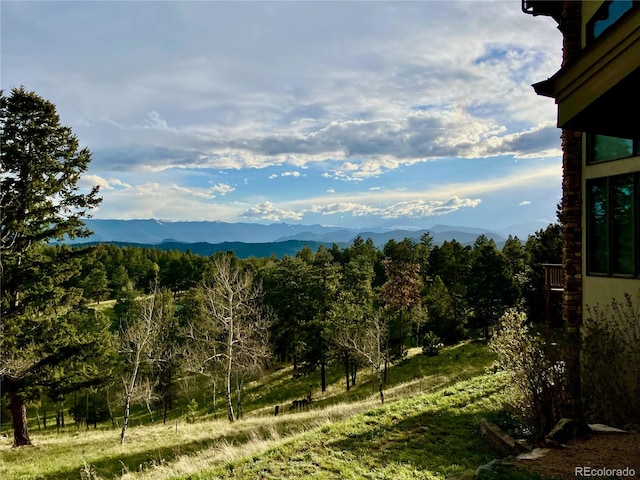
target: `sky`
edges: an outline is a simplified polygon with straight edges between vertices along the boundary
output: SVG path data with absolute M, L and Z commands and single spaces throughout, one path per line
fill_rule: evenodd
M 231 221 L 235 222 L 317 224 L 354 227 L 425 228 L 440 224 L 499 229 L 528 222 L 553 222 L 561 191 L 561 145 L 554 100 L 537 96 L 530 85 L 548 78 L 560 68 L 562 36 L 552 19 L 523 14 L 520 0 L 430 1 L 254 1 L 139 1 L 15 2 L 1 1 L 1 83 L 4 92 L 20 85 L 55 103 L 61 120 L 93 154 L 91 165 L 79 183 L 83 190 L 99 184 L 103 201 L 93 218 Z

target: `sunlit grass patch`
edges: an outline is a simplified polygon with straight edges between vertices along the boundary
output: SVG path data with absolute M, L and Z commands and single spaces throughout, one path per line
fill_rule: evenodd
M 386 403 L 382 406 L 368 381 L 370 372 L 360 372 L 358 385 L 345 393 L 340 370 L 336 369 L 329 378 L 333 379 L 325 393 L 314 392 L 315 401 L 308 410 L 291 414 L 286 410 L 276 417 L 273 413 L 274 401 L 284 405 L 308 393 L 309 383 L 319 380 L 315 376 L 293 378 L 291 366 L 277 366 L 248 388 L 252 396 L 245 396 L 246 413 L 243 419 L 232 424 L 225 419 L 212 420 L 210 410 L 202 410 L 196 422 L 188 425 L 181 417 L 166 423 L 131 427 L 127 445 L 121 448 L 116 429 L 80 430 L 73 433 L 32 432 L 33 447 L 11 449 L 6 441 L 0 449 L 0 479 L 42 479 L 47 480 L 77 478 L 138 480 L 231 478 L 300 479 L 307 478 L 442 479 L 445 474 L 472 469 L 493 458 L 494 453 L 479 438 L 480 417 L 496 415 L 502 407 L 506 377 L 502 374 L 484 374 L 494 360 L 483 343 L 468 342 L 454 347 L 445 348 L 438 357 L 427 357 L 411 351 L 408 358 L 390 367 Z M 199 388 L 211 388 L 204 383 Z
M 195 479 L 218 478 L 424 478 L 443 478 L 443 474 L 474 468 L 492 458 L 493 453 L 479 438 L 478 427 L 480 418 L 488 412 L 500 408 L 500 392 L 506 381 L 505 375 L 487 375 L 454 384 L 454 394 L 446 395 L 441 391 L 396 401 L 382 406 L 376 406 L 358 415 L 307 433 L 260 455 L 221 465 L 185 478 Z

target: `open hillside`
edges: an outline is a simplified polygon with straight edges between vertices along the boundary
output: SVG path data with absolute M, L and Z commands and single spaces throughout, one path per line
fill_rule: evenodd
M 495 457 L 496 453 L 483 443 L 479 434 L 479 422 L 482 417 L 503 418 L 505 376 L 490 369 L 494 359 L 483 342 L 467 342 L 443 349 L 438 356 L 429 357 L 412 348 L 405 359 L 391 366 L 385 388 L 386 402 L 381 405 L 372 373 L 362 370 L 355 384 L 347 393 L 340 369 L 330 369 L 327 392 L 319 393 L 317 374 L 293 377 L 292 365 L 278 364 L 246 386 L 243 404 L 244 417 L 232 424 L 223 418 L 222 401 L 215 409 L 211 399 L 211 387 L 192 381 L 190 388 L 184 388 L 167 422 L 152 422 L 143 408 L 135 410 L 127 444 L 120 446 L 117 430 L 108 423 L 98 424 L 96 429 L 70 424 L 57 433 L 55 428 L 40 430 L 33 426 L 33 446 L 14 450 L 4 430 L 0 450 L 0 479 L 145 479 L 274 478 L 412 478 L 441 479 L 446 474 L 471 470 Z M 307 396 L 311 387 L 313 402 L 301 411 L 292 411 L 292 401 Z M 273 416 L 276 404 L 280 411 L 278 416 Z

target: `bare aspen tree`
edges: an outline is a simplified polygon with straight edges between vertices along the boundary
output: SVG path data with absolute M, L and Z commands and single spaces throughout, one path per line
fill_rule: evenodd
M 260 370 L 271 355 L 268 339 L 268 329 L 271 316 L 270 311 L 262 304 L 262 286 L 255 281 L 252 272 L 237 267 L 229 255 L 220 255 L 213 260 L 212 271 L 206 276 L 199 288 L 201 305 L 200 314 L 187 320 L 186 341 L 186 369 L 211 377 L 215 384 L 215 378 L 222 378 L 225 388 L 228 419 L 232 422 L 236 420 L 232 398 L 233 388 L 232 382 L 234 374 L 239 378 Z
M 223 378 L 222 357 L 219 352 L 221 333 L 216 322 L 208 315 L 204 300 L 205 289 L 202 284 L 189 290 L 183 299 L 183 312 L 185 324 L 182 335 L 185 340 L 182 356 L 182 365 L 185 371 L 201 375 L 208 379 L 212 388 L 213 417 L 217 419 L 216 402 L 216 395 L 218 386 Z M 191 382 L 193 377 L 186 377 L 181 380 L 182 389 L 187 397 L 191 397 L 193 386 Z
M 126 358 L 126 365 L 122 377 L 124 392 L 124 414 L 121 435 L 121 444 L 125 444 L 125 436 L 129 423 L 131 402 L 139 398 L 144 399 L 143 388 L 145 382 L 141 380 L 143 367 L 162 360 L 158 352 L 163 325 L 174 315 L 174 306 L 172 301 L 166 301 L 169 297 L 158 291 L 157 286 L 155 286 L 151 295 L 140 301 L 138 313 L 133 318 L 129 324 L 124 326 L 121 338 L 121 352 Z
M 150 416 L 151 423 L 155 423 L 152 406 L 152 402 L 159 400 L 159 396 L 156 391 L 159 382 L 158 382 L 157 378 L 153 383 L 149 377 L 145 377 L 145 379 L 139 383 L 138 387 L 138 396 L 144 403 Z
M 337 335 L 337 343 L 344 348 L 349 350 L 362 359 L 372 368 L 375 373 L 378 384 L 378 392 L 382 404 L 384 404 L 384 399 L 383 378 L 387 355 L 385 349 L 385 345 L 387 333 L 387 324 L 383 316 L 378 313 L 374 313 L 368 320 L 364 328 L 352 328 L 344 329 Z

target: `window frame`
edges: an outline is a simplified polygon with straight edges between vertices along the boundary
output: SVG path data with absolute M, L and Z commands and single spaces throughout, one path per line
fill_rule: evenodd
M 624 174 L 586 180 L 586 198 L 585 207 L 586 223 L 585 248 L 586 258 L 586 275 L 593 276 L 623 278 L 640 278 L 640 172 L 632 172 Z M 632 239 L 634 247 L 632 251 L 633 258 L 631 262 L 632 268 L 632 273 L 618 273 L 614 271 L 615 262 L 619 257 L 614 238 L 614 217 L 613 213 L 614 197 L 613 185 L 615 179 L 631 176 L 632 181 L 633 193 L 631 200 L 632 218 Z M 592 244 L 595 232 L 595 227 L 591 213 L 593 197 L 591 187 L 600 182 L 605 184 L 606 206 L 604 220 L 606 231 L 604 237 L 606 241 L 606 271 L 596 271 L 593 267 L 595 260 L 592 250 Z
M 640 156 L 640 139 L 631 139 L 619 137 L 613 137 L 605 135 L 591 134 L 587 134 L 587 146 L 586 165 L 596 165 Z M 596 137 L 604 137 L 619 138 L 623 140 L 628 140 L 632 141 L 632 151 L 630 155 L 619 157 L 611 158 L 604 160 L 597 160 L 595 157 L 595 149 Z

